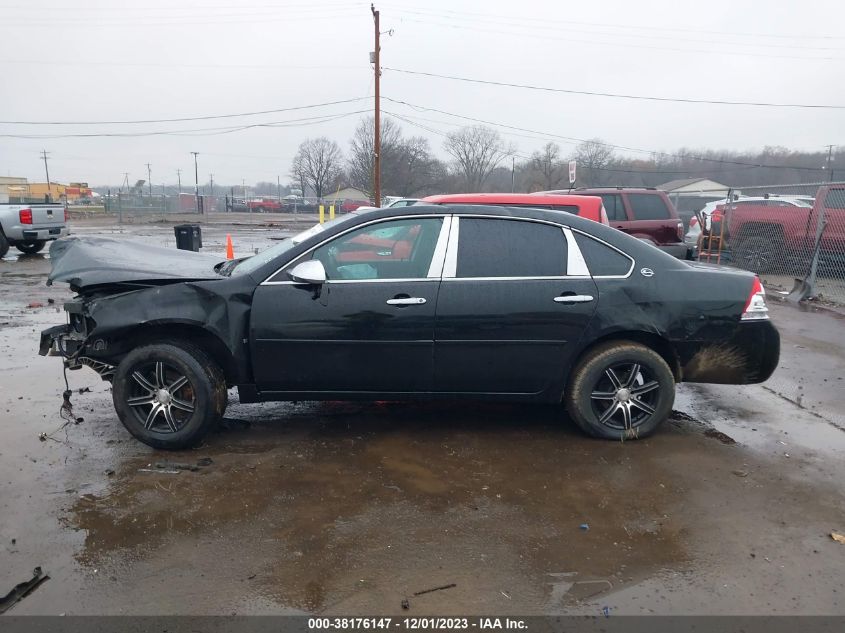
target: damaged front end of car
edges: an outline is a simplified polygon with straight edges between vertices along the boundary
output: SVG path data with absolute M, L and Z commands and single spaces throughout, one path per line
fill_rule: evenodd
M 86 314 L 87 302 L 81 296 L 65 303 L 64 307 L 68 320 L 67 324 L 51 327 L 41 332 L 39 354 L 43 356 L 58 356 L 63 358 L 66 369 L 75 370 L 87 366 L 95 371 L 104 380 L 109 381 L 114 372 L 114 364 L 93 357 L 91 353 L 104 352 L 108 346 L 105 340 L 90 341 L 90 333 L 95 327 L 95 322 Z
M 244 347 L 246 323 L 249 308 L 250 280 L 222 276 L 216 271 L 220 261 L 218 257 L 157 247 L 126 240 L 87 237 L 60 240 L 50 249 L 52 268 L 48 282 L 66 282 L 78 296 L 64 304 L 67 323 L 41 331 L 39 354 L 62 357 L 66 369 L 92 368 L 103 380 L 110 380 L 119 361 L 133 349 L 153 337 L 189 339 L 204 348 L 231 377 L 240 375 L 240 365 L 233 368 L 232 353 Z

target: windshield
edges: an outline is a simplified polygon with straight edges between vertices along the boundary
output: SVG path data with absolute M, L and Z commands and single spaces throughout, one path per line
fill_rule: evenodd
M 343 216 L 321 224 L 316 224 L 308 229 L 293 236 L 285 239 L 253 256 L 242 260 L 232 265 L 228 272 L 232 276 L 248 274 L 271 262 L 304 241 L 324 231 L 327 227 L 331 227 L 351 220 L 355 216 Z M 224 264 L 223 270 L 227 269 Z

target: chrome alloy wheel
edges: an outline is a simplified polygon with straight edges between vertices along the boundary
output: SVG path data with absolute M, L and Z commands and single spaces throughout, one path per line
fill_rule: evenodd
M 174 367 L 163 362 L 159 361 L 139 366 L 132 372 L 129 396 L 126 401 L 135 417 L 146 429 L 161 433 L 174 433 L 179 431 L 191 418 L 194 413 L 196 403 L 194 389 L 187 377 Z
M 592 408 L 600 424 L 619 430 L 632 430 L 646 422 L 655 412 L 660 394 L 658 381 L 652 376 L 648 370 L 638 363 L 620 363 L 607 368 L 599 378 L 590 395 Z

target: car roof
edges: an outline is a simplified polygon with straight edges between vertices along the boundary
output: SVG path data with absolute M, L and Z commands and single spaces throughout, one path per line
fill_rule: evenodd
M 508 204 L 539 204 L 566 206 L 568 205 L 577 206 L 584 204 L 590 198 L 571 196 L 568 201 L 566 195 L 552 194 L 544 192 L 527 194 L 521 193 L 465 193 L 436 195 L 423 198 L 422 202 L 437 204 L 459 204 L 463 203 L 482 204 L 486 203 L 495 205 Z M 596 198 L 592 201 L 596 204 L 601 204 L 600 198 Z
M 646 187 L 626 187 L 618 186 L 616 187 L 605 187 L 579 188 L 572 190 L 558 190 L 562 193 L 570 193 L 573 195 L 585 195 L 600 194 L 624 192 L 629 193 L 643 193 L 657 195 L 665 194 L 665 192 L 654 188 Z

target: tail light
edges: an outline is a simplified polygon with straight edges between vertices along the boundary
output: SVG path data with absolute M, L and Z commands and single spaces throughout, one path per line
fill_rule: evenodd
M 755 276 L 750 293 L 741 316 L 741 320 L 745 321 L 750 320 L 765 320 L 769 319 L 768 309 L 765 300 L 765 291 L 760 281 L 759 277 Z
M 32 225 L 33 223 L 33 217 L 31 209 L 21 209 L 19 212 L 19 220 L 21 224 L 25 224 Z
M 718 222 L 722 220 L 722 215 L 721 211 L 717 209 L 712 213 L 711 217 L 713 222 Z
M 683 241 L 684 237 L 684 227 L 683 222 L 679 220 L 677 224 L 677 236 L 679 240 Z
M 69 219 L 69 212 L 68 207 L 65 207 L 64 210 L 64 219 L 65 223 L 67 223 Z
M 604 205 L 602 204 L 600 208 L 600 220 L 601 224 L 603 224 L 607 226 L 609 226 L 609 220 Z
M 690 219 L 690 227 L 693 227 L 698 225 L 698 219 L 696 216 L 692 216 Z

